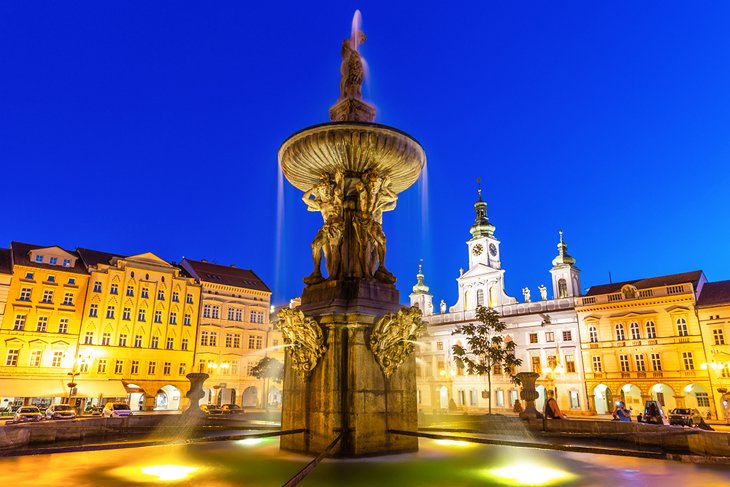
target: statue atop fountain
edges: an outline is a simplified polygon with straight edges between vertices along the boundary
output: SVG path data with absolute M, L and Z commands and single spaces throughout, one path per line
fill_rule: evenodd
M 339 100 L 329 111 L 331 122 L 303 129 L 288 138 L 279 149 L 279 162 L 288 182 L 303 192 L 302 199 L 308 211 L 321 213 L 322 223 L 311 244 L 314 271 L 306 278 L 298 310 L 285 310 L 280 316 L 287 348 L 282 411 L 282 428 L 286 430 L 304 429 L 307 433 L 282 437 L 281 447 L 288 450 L 315 453 L 323 451 L 341 431 L 342 436 L 336 456 L 354 456 L 390 453 L 418 450 L 416 437 L 393 434 L 389 430 L 415 431 L 417 427 L 414 344 L 424 329 L 419 309 L 402 308 L 395 284 L 396 278 L 385 266 L 387 239 L 382 227 L 384 213 L 396 209 L 398 195 L 417 181 L 427 159 L 419 143 L 407 134 L 389 126 L 373 123 L 376 109 L 362 99 L 362 84 L 366 67 L 358 49 L 366 38 L 359 28 L 359 12 L 355 14 L 351 37 L 343 42 Z

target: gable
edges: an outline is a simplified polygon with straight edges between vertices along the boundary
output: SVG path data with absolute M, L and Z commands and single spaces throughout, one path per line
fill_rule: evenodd
M 164 260 L 157 256 L 151 252 L 146 252 L 141 254 L 130 256 L 124 259 L 125 261 L 130 262 L 136 262 L 150 265 L 163 266 L 161 267 L 173 268 L 173 266 Z

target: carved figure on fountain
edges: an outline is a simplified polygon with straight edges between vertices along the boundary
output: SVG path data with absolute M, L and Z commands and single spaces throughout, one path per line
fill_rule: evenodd
M 389 313 L 382 317 L 375 325 L 371 333 L 369 341 L 370 347 L 387 379 L 391 376 L 414 350 L 414 343 L 425 330 L 425 324 L 422 319 L 422 311 L 416 307 L 404 308 L 395 313 Z
M 304 279 L 305 283 L 312 284 L 325 280 L 321 273 L 321 258 L 323 253 L 324 255 L 329 277 L 340 276 L 341 246 L 344 229 L 344 215 L 345 181 L 344 175 L 341 170 L 336 170 L 334 176 L 327 173 L 321 175 L 319 183 L 304 194 L 302 198 L 310 211 L 319 211 L 323 219 L 323 225 L 315 237 L 311 245 L 314 263 L 314 272 Z
M 280 321 L 278 325 L 282 332 L 284 342 L 287 348 L 292 368 L 298 372 L 303 379 L 307 379 L 326 351 L 322 330 L 316 320 L 305 317 L 301 311 L 289 308 L 284 308 L 279 313 Z

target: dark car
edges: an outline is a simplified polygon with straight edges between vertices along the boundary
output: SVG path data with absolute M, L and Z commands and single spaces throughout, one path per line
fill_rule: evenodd
M 243 408 L 235 404 L 225 404 L 220 407 L 223 414 L 243 414 L 244 412 Z
M 678 425 L 692 427 L 699 425 L 702 421 L 702 417 L 699 411 L 694 408 L 674 408 L 669 415 L 669 421 L 670 425 Z
M 651 400 L 646 402 L 645 409 L 640 421 L 644 423 L 655 424 L 664 424 L 663 419 L 664 414 L 658 402 L 653 400 Z
M 43 415 L 38 407 L 34 406 L 23 406 L 18 408 L 14 416 L 14 420 L 16 423 L 25 422 L 37 422 L 43 420 Z
M 212 415 L 220 415 L 222 414 L 222 410 L 217 406 L 213 405 L 201 405 L 200 407 L 203 412 L 207 415 L 211 416 Z
M 47 409 L 45 413 L 46 419 L 76 419 L 76 412 L 70 405 L 66 404 L 58 404 L 56 405 L 52 405 Z

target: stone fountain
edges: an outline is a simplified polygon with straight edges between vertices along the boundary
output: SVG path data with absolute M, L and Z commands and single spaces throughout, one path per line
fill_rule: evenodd
M 329 110 L 330 122 L 303 129 L 289 137 L 279 149 L 279 163 L 288 181 L 304 193 L 303 200 L 309 211 L 321 213 L 323 224 L 311 244 L 315 270 L 306 278 L 299 309 L 284 309 L 280 315 L 280 325 L 287 347 L 282 412 L 282 430 L 305 428 L 306 433 L 281 437 L 281 448 L 294 451 L 320 453 L 340 434 L 341 438 L 333 452 L 333 456 L 358 456 L 418 450 L 417 438 L 389 433 L 393 430 L 417 431 L 414 342 L 423 330 L 420 311 L 415 308 L 401 308 L 393 274 L 385 266 L 386 238 L 382 228 L 383 213 L 395 209 L 398 195 L 417 180 L 426 161 L 425 153 L 419 143 L 407 134 L 392 127 L 374 123 L 376 109 L 362 99 L 363 61 L 359 49 L 366 36 L 357 28 L 353 28 L 353 34 L 342 43 L 340 98 Z M 326 274 L 321 269 L 324 256 Z

